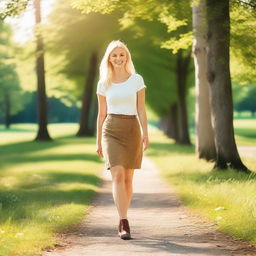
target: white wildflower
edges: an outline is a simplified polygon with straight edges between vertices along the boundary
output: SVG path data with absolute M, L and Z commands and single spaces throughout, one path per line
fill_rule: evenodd
M 218 206 L 220 207 L 217 207 L 214 209 L 215 211 L 226 210 L 226 208 L 222 206 Z
M 17 233 L 16 232 L 15 237 L 19 237 L 24 236 L 24 233 L 20 232 L 21 233 Z

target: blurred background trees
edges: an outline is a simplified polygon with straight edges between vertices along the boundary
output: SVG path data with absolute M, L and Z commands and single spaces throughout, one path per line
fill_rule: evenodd
M 20 87 L 19 79 L 18 75 L 16 71 L 16 66 L 14 58 L 15 47 L 11 39 L 11 35 L 12 36 L 10 27 L 6 24 L 0 20 L 0 108 L 1 110 L 0 115 L 0 119 L 5 125 L 7 129 L 10 127 L 11 121 L 11 117 L 23 108 L 24 102 L 24 98 L 22 94 L 22 91 Z

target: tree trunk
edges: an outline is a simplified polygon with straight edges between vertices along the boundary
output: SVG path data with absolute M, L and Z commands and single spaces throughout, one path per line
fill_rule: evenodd
M 187 80 L 188 70 L 190 59 L 190 55 L 186 56 L 187 57 L 182 56 L 182 50 L 179 50 L 177 56 L 176 71 L 177 79 L 178 101 L 178 128 L 179 126 L 178 133 L 178 138 L 177 142 L 180 144 L 186 144 L 190 145 L 191 144 L 189 136 L 188 123 L 187 111 L 186 104 L 186 84 Z
M 170 111 L 167 116 L 161 119 L 159 123 L 159 129 L 162 130 L 167 137 L 174 139 L 176 143 L 178 140 L 178 121 L 177 114 L 178 116 L 177 109 L 177 103 L 173 103 L 170 108 Z
M 38 29 L 39 24 L 40 26 L 41 20 L 41 11 L 40 0 L 35 0 L 34 3 L 35 8 L 36 28 L 36 41 L 37 45 L 36 54 L 36 68 L 37 82 L 38 104 L 38 123 L 39 127 L 37 135 L 35 139 L 35 140 L 39 140 L 46 141 L 51 140 L 47 128 L 47 106 L 46 99 L 45 78 L 44 57 L 44 49 L 43 40 L 40 32 Z
M 211 122 L 211 117 L 209 97 L 209 85 L 207 80 L 206 71 L 207 73 L 206 66 L 207 61 L 206 56 L 206 35 L 207 31 L 206 22 L 206 7 L 205 0 L 200 0 L 198 5 L 193 6 L 192 10 L 193 16 L 193 33 L 194 31 L 193 50 L 194 57 L 196 92 L 196 104 L 195 108 L 196 118 L 196 153 L 199 158 L 207 159 L 207 161 L 216 159 L 216 152 L 214 140 L 214 135 Z
M 98 109 L 98 105 L 97 98 L 94 98 L 92 104 L 92 109 L 90 122 L 92 131 L 92 135 L 94 136 L 96 135 L 97 121 Z
M 87 77 L 84 88 L 83 96 L 82 101 L 82 105 L 80 121 L 80 126 L 76 136 L 93 136 L 94 131 L 90 127 L 90 107 L 92 102 L 93 90 L 94 80 L 95 82 L 97 71 L 97 53 L 93 52 L 90 59 L 89 71 Z
M 178 108 L 177 103 L 175 103 L 171 105 L 170 112 L 168 116 L 167 123 L 167 129 L 166 133 L 168 136 L 169 137 L 174 139 L 176 143 L 178 140 Z
M 230 58 L 229 54 L 230 34 L 229 0 L 216 1 L 214 0 L 207 0 L 207 12 L 208 34 L 207 65 L 207 76 L 210 87 L 210 102 L 212 114 L 212 121 L 215 137 L 216 156 L 215 168 L 224 169 L 230 166 L 230 167 L 240 171 L 250 172 L 242 162 L 238 153 L 234 137 L 233 118 L 233 105 L 231 85 L 230 70 L 229 62 Z
M 170 112 L 166 117 L 161 120 L 161 127 L 160 127 L 161 129 L 167 137 L 172 138 L 173 138 L 173 134 L 171 119 Z
M 4 117 L 5 121 L 5 125 L 6 129 L 9 129 L 10 128 L 11 120 L 11 104 L 10 93 L 7 89 L 7 92 L 5 94 L 5 99 L 4 97 L 5 105 L 5 109 L 4 107 L 5 112 L 5 116 Z

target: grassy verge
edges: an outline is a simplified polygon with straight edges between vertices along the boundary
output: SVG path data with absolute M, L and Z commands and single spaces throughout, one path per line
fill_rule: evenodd
M 161 131 L 153 131 L 150 136 L 151 145 L 146 154 L 155 162 L 159 169 L 161 176 L 174 186 L 177 192 L 181 197 L 182 202 L 192 208 L 193 210 L 211 218 L 218 224 L 218 229 L 232 236 L 250 241 L 252 244 L 256 244 L 256 177 L 255 173 L 249 176 L 242 173 L 238 173 L 232 170 L 224 171 L 212 171 L 213 164 L 196 158 L 194 151 L 194 146 L 185 146 L 175 145 L 172 140 L 163 135 Z M 243 160 L 250 169 L 256 171 L 256 158 L 243 158 Z
M 42 248 L 50 247 L 59 242 L 56 233 L 66 232 L 72 230 L 82 219 L 90 207 L 90 203 L 97 191 L 100 181 L 99 176 L 102 165 L 102 161 L 95 153 L 95 138 L 77 138 L 67 135 L 71 132 L 75 131 L 76 127 L 62 125 L 52 126 L 51 129 L 56 132 L 53 137 L 59 137 L 52 142 L 42 142 L 20 141 L 15 143 L 12 137 L 10 145 L 7 143 L 9 135 L 11 138 L 11 133 L 19 133 L 22 138 L 23 133 L 30 138 L 34 138 L 34 126 L 29 132 L 25 127 L 19 126 L 18 130 L 12 130 L 8 133 L 4 132 L 5 137 L 0 149 L 0 245 L 0 255 L 14 255 L 18 256 L 39 255 Z M 58 134 L 59 128 L 63 129 Z

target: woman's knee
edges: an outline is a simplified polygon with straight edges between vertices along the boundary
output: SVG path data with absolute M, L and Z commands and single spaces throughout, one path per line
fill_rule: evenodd
M 125 169 L 125 182 L 127 185 L 131 185 L 133 181 L 133 179 L 134 169 Z
M 125 181 L 125 177 L 124 168 L 123 166 L 115 166 L 111 168 L 112 178 L 113 181 L 119 183 L 123 182 Z

